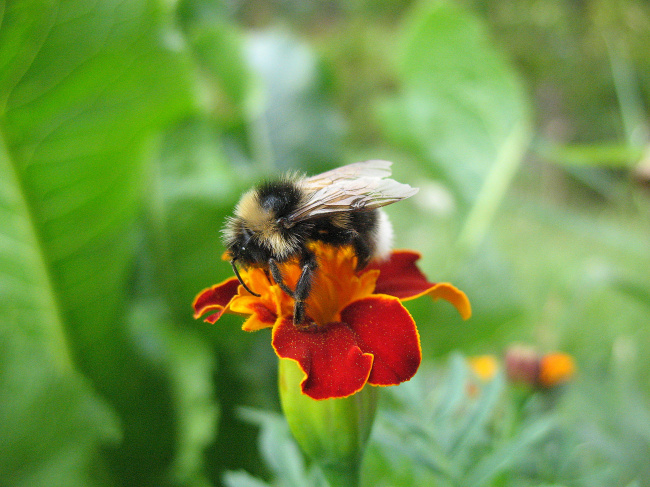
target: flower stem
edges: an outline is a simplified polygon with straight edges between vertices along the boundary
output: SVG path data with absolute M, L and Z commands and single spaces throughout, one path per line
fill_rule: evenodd
M 532 127 L 526 118 L 515 125 L 501 146 L 495 160 L 475 201 L 465 220 L 465 223 L 459 235 L 457 243 L 465 253 L 472 253 L 479 246 L 486 234 L 500 204 L 521 162 L 532 137 Z
M 356 461 L 358 462 L 351 463 L 346 466 L 338 465 L 319 465 L 330 486 L 331 487 L 358 487 L 360 484 L 360 467 L 361 461 Z
M 296 362 L 290 359 L 281 359 L 279 365 L 279 388 L 283 411 L 293 435 L 300 447 L 321 469 L 332 487 L 355 487 L 359 485 L 360 465 L 374 420 L 378 397 L 377 388 L 367 385 L 360 391 L 349 397 L 315 400 L 302 393 L 300 385 L 305 375 Z

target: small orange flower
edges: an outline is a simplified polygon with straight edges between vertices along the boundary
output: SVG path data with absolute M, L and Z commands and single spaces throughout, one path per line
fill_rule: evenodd
M 575 375 L 576 367 L 573 357 L 569 354 L 556 352 L 547 354 L 542 357 L 540 361 L 539 379 L 539 383 L 544 387 L 550 388 L 568 381 Z
M 316 323 L 316 329 L 305 330 L 293 325 L 294 300 L 280 289 L 262 268 L 241 269 L 241 275 L 248 286 L 261 295 L 257 297 L 247 292 L 234 277 L 201 292 L 194 301 L 195 318 L 207 315 L 205 321 L 215 323 L 225 312 L 248 316 L 242 327 L 246 332 L 272 327 L 272 344 L 278 356 L 296 361 L 305 375 L 301 385 L 302 392 L 315 399 L 346 397 L 359 391 L 368 383 L 381 386 L 396 385 L 411 378 L 418 369 L 421 359 L 419 335 L 413 319 L 401 302 L 424 295 L 444 299 L 452 303 L 465 319 L 471 315 L 470 303 L 464 293 L 448 283 L 431 284 L 415 265 L 420 255 L 411 251 L 394 251 L 387 261 L 372 264 L 360 272 L 356 271 L 357 259 L 351 247 L 334 247 L 316 243 L 310 248 L 316 255 L 319 267 L 315 275 L 311 293 L 306 302 L 307 315 Z M 282 273 L 287 285 L 294 289 L 301 272 L 296 261 L 282 264 Z

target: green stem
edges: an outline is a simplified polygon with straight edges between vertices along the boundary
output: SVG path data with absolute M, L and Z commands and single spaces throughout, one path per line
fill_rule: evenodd
M 514 176 L 532 137 L 532 129 L 528 122 L 519 122 L 513 129 L 505 141 L 496 157 L 495 162 L 483 185 L 471 209 L 458 239 L 459 247 L 465 252 L 470 253 L 474 251 L 482 241 L 507 190 L 511 181 Z
M 629 52 L 623 36 L 615 32 L 610 32 L 605 34 L 606 43 L 615 89 L 619 104 L 623 126 L 628 144 L 633 147 L 644 147 L 650 136 L 650 128 L 647 123 L 645 114 L 643 110 L 643 100 L 633 65 L 629 57 Z
M 279 390 L 283 411 L 293 435 L 302 450 L 313 462 L 319 466 L 332 487 L 354 487 L 359 485 L 360 469 L 361 462 L 375 417 L 378 398 L 378 388 L 368 385 L 354 395 L 343 398 L 333 398 L 321 400 L 315 400 L 302 393 L 300 385 L 306 375 L 295 361 L 288 359 L 281 359 L 279 363 Z
M 359 458 L 358 462 L 348 464 L 347 466 L 337 465 L 319 465 L 330 486 L 331 487 L 358 487 L 360 484 L 360 466 L 361 462 Z

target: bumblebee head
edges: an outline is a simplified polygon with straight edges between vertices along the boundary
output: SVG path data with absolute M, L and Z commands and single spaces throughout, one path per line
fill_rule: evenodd
M 229 254 L 231 258 L 230 262 L 235 275 L 244 288 L 252 295 L 259 297 L 260 295 L 249 288 L 242 278 L 237 267 L 236 262 L 241 262 L 245 267 L 265 262 L 265 256 L 261 255 L 259 245 L 255 244 L 254 233 L 247 228 L 241 219 L 229 219 L 224 230 L 224 238 Z
M 264 264 L 272 257 L 282 261 L 298 250 L 301 240 L 293 224 L 288 220 L 287 216 L 295 206 L 298 196 L 295 192 L 295 187 L 286 181 L 274 184 L 269 183 L 253 189 L 244 194 L 235 208 L 234 216 L 228 219 L 224 231 L 224 242 L 230 253 L 245 265 Z
M 255 232 L 246 226 L 246 222 L 238 217 L 229 221 L 224 231 L 225 243 L 229 253 L 234 260 L 240 261 L 243 265 L 248 266 L 266 263 L 270 257 L 269 253 L 260 243 L 259 235 Z

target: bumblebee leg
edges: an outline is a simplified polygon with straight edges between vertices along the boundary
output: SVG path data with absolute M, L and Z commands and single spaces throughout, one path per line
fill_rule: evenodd
M 268 262 L 270 271 L 273 279 L 285 293 L 291 297 L 294 297 L 294 292 L 288 287 L 284 281 L 282 274 L 279 268 L 275 259 L 270 258 Z
M 310 252 L 304 255 L 301 259 L 301 267 L 302 271 L 297 283 L 294 295 L 295 302 L 294 309 L 294 316 L 293 321 L 295 326 L 303 327 L 306 315 L 306 300 L 310 293 L 312 284 L 312 280 L 314 271 L 317 267 L 315 255 Z M 312 328 L 308 324 L 305 328 Z

